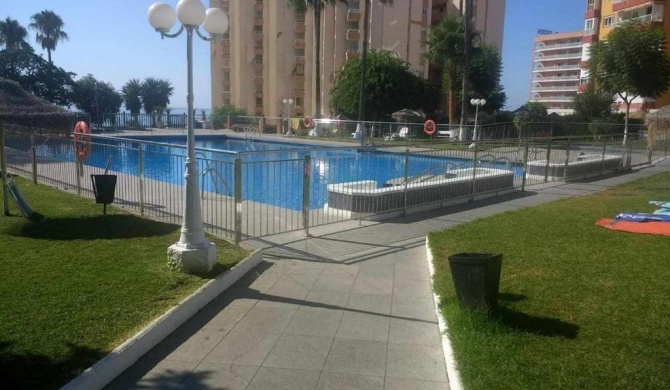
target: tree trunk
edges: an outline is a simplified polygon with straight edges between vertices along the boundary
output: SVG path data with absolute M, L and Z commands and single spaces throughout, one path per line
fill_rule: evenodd
M 315 118 L 321 118 L 321 54 L 320 56 L 321 48 L 321 0 L 314 0 L 313 9 L 314 7 L 314 18 L 315 40 L 314 46 L 315 56 L 314 68 L 315 76 L 315 103 L 316 105 Z
M 629 113 L 630 109 L 630 105 L 632 101 L 632 98 L 630 101 L 626 100 L 625 101 L 626 105 L 626 109 L 624 127 L 624 132 L 623 145 L 627 145 L 628 129 Z
M 364 7 L 363 45 L 362 43 L 361 71 L 360 82 L 359 100 L 358 121 L 361 122 L 365 119 L 365 89 L 367 65 L 368 38 L 369 36 L 370 12 L 370 0 L 365 0 Z M 364 136 L 365 132 L 362 127 L 361 145 L 364 145 Z
M 455 86 L 451 82 L 448 89 L 448 100 L 447 104 L 449 123 L 450 125 L 456 123 L 455 117 L 456 103 L 456 91 Z
M 469 84 L 469 66 L 470 40 L 470 31 L 472 15 L 472 0 L 467 0 L 466 3 L 464 15 L 464 48 L 462 93 L 461 116 L 459 136 L 459 141 L 466 141 L 466 128 L 468 112 L 467 111 Z
M 48 62 L 51 63 L 52 63 L 51 52 L 51 50 L 49 49 L 47 49 L 48 58 Z

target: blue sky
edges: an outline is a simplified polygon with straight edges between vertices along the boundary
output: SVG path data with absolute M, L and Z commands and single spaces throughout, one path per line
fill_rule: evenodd
M 182 108 L 186 106 L 186 48 L 185 35 L 175 39 L 161 39 L 148 24 L 146 10 L 155 0 L 1 0 L 0 17 L 4 19 L 9 16 L 27 27 L 31 15 L 45 9 L 52 10 L 61 16 L 70 39 L 60 44 L 52 55 L 55 64 L 80 76 L 90 73 L 100 80 L 110 82 L 118 89 L 130 78 L 160 77 L 170 79 L 176 89 L 171 101 L 171 107 Z M 531 66 L 532 40 L 538 29 L 558 31 L 571 31 L 583 28 L 583 18 L 586 0 L 507 0 L 506 21 L 503 54 L 503 76 L 502 81 L 508 96 L 508 109 L 516 109 L 527 101 Z M 209 44 L 196 38 L 194 46 L 194 83 L 195 107 L 208 109 L 211 103 L 210 88 Z M 39 54 L 44 52 L 34 41 L 34 32 L 29 31 L 31 42 Z M 163 0 L 172 6 L 176 5 L 177 0 Z

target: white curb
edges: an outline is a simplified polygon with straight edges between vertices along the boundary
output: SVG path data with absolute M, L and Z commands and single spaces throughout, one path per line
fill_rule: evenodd
M 441 334 L 442 343 L 450 389 L 453 390 L 463 390 L 463 385 L 461 381 L 460 375 L 448 335 L 448 327 L 439 308 L 439 298 L 435 293 L 433 288 L 434 303 L 437 316 L 439 329 Z M 426 245 L 427 259 L 431 277 L 431 288 L 433 284 L 434 273 L 433 258 L 429 243 L 428 235 L 426 238 Z
M 77 389 L 98 390 L 104 387 L 136 362 L 142 356 L 153 348 L 210 302 L 233 284 L 262 261 L 262 250 L 257 250 L 248 257 L 216 278 L 210 281 L 147 326 L 74 379 L 62 387 L 61 390 L 73 390 Z

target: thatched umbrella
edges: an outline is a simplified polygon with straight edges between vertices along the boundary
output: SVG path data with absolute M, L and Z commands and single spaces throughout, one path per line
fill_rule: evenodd
M 653 148 L 656 143 L 660 140 L 668 141 L 670 137 L 670 106 L 665 106 L 653 112 L 647 114 L 645 120 L 648 127 L 647 136 L 648 147 Z
M 71 131 L 76 119 L 75 115 L 62 108 L 32 94 L 26 91 L 17 83 L 8 79 L 0 78 L 0 122 L 8 123 L 53 130 L 66 133 Z

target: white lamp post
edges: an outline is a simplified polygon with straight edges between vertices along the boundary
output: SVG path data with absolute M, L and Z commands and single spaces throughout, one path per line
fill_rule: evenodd
M 285 98 L 282 100 L 285 105 L 287 105 L 287 118 L 290 118 L 291 114 L 291 106 L 294 102 L 295 101 L 291 98 Z
M 473 142 L 470 146 L 470 147 L 474 147 L 478 139 L 478 127 L 477 129 L 478 121 L 478 111 L 480 106 L 484 106 L 486 104 L 486 100 L 484 99 L 471 99 L 470 103 L 476 107 L 475 121 L 472 140 Z
M 214 244 L 207 241 L 204 232 L 198 182 L 198 170 L 195 155 L 195 148 L 193 102 L 193 81 L 192 54 L 193 36 L 194 32 L 205 41 L 220 39 L 228 28 L 228 18 L 223 10 L 216 8 L 205 9 L 204 5 L 198 0 L 181 0 L 177 3 L 176 12 L 166 3 L 153 3 L 148 10 L 149 23 L 160 33 L 162 38 L 175 38 L 186 30 L 187 42 L 187 76 L 188 80 L 187 103 L 188 108 L 187 131 L 187 155 L 185 165 L 185 186 L 181 235 L 179 241 L 168 248 L 168 266 L 190 273 L 205 272 L 211 270 L 216 261 L 216 248 Z M 169 33 L 178 18 L 181 23 L 179 30 L 173 34 Z M 202 35 L 199 29 L 201 24 L 210 37 Z

